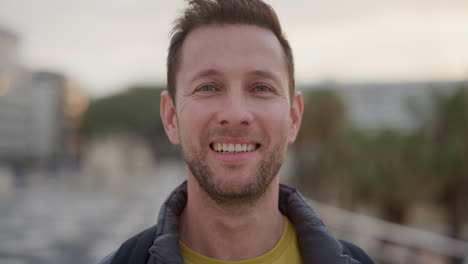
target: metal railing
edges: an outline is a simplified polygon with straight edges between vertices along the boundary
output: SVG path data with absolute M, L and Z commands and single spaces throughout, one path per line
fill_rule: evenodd
M 395 263 L 402 264 L 406 263 L 417 264 L 435 264 L 450 263 L 450 261 L 455 259 L 462 263 L 468 264 L 468 242 L 458 240 L 445 236 L 405 226 L 392 223 L 375 218 L 355 213 L 324 204 L 313 200 L 307 200 L 309 204 L 313 207 L 322 218 L 329 229 L 341 239 L 350 240 L 362 247 L 378 263 Z

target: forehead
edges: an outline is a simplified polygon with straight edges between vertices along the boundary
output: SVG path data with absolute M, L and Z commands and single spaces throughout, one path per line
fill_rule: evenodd
M 189 77 L 194 75 L 201 71 L 209 69 L 215 69 L 221 72 L 230 73 L 241 73 L 247 71 L 267 71 L 272 72 L 280 77 L 287 78 L 287 66 L 284 52 L 276 36 L 269 30 L 253 25 L 208 25 L 194 29 L 186 38 L 181 49 L 181 57 L 177 79 Z

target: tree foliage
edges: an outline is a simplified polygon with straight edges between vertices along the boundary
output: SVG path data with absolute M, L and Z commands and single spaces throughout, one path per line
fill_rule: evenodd
M 308 194 L 317 199 L 324 199 L 333 195 L 334 187 L 339 186 L 333 183 L 336 178 L 329 168 L 329 161 L 336 152 L 334 149 L 340 146 L 342 131 L 345 126 L 346 120 L 346 109 L 345 104 L 341 97 L 334 91 L 329 89 L 316 89 L 305 94 L 304 100 L 305 110 L 303 116 L 303 120 L 297 141 L 296 148 L 297 157 L 296 161 L 298 169 L 296 173 L 300 183 Z
M 427 124 L 427 128 L 431 133 L 430 142 L 432 159 L 431 166 L 433 177 L 439 200 L 443 205 L 446 211 L 450 229 L 449 231 L 450 235 L 457 238 L 461 237 L 462 228 L 467 216 L 468 204 L 468 99 L 468 86 L 461 86 L 452 94 L 434 94 L 434 100 L 435 114 L 433 119 Z
M 296 149 L 297 164 L 299 181 L 308 194 L 317 199 L 339 201 L 349 207 L 358 204 L 364 204 L 371 205 L 379 209 L 381 217 L 394 222 L 405 223 L 411 208 L 416 203 L 433 196 L 435 183 L 430 180 L 438 177 L 427 178 L 431 168 L 427 165 L 431 164 L 431 151 L 427 129 L 423 129 L 409 133 L 400 131 L 396 129 L 366 130 L 354 127 L 348 120 L 346 116 L 346 106 L 338 93 L 331 90 L 318 90 L 305 94 L 305 110 L 302 128 Z
M 122 92 L 102 98 L 92 100 L 85 114 L 80 131 L 84 136 L 89 137 L 118 133 L 126 133 L 142 137 L 147 141 L 156 157 L 161 158 L 169 155 L 174 157 L 174 148 L 167 139 L 160 118 L 159 104 L 161 92 L 165 89 L 161 87 L 149 86 L 136 86 Z

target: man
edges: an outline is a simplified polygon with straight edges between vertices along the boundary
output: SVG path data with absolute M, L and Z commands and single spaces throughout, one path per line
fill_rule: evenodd
M 301 123 L 303 104 L 301 96 L 294 88 L 293 56 L 288 41 L 284 38 L 277 16 L 271 7 L 259 0 L 191 0 L 182 16 L 176 21 L 169 49 L 168 60 L 168 91 L 161 94 L 161 117 L 167 134 L 172 144 L 180 144 L 188 168 L 186 181 L 171 194 L 161 209 L 157 225 L 139 234 L 125 242 L 116 253 L 111 254 L 101 263 L 287 263 L 291 264 L 300 263 L 334 264 L 343 263 L 372 263 L 368 256 L 359 248 L 349 243 L 337 240 L 328 232 L 319 218 L 294 189 L 279 184 L 279 170 L 284 160 L 288 145 L 294 142 Z

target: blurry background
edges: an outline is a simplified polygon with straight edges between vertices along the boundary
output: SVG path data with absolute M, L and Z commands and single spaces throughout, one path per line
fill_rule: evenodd
M 278 13 L 295 54 L 297 83 L 306 103 L 303 125 L 298 141 L 290 150 L 282 173 L 283 181 L 301 190 L 338 237 L 351 240 L 363 247 L 379 263 L 468 263 L 468 48 L 468 2 L 464 0 L 330 1 L 268 0 Z M 93 263 L 105 256 L 132 234 L 154 223 L 160 205 L 168 193 L 184 179 L 184 169 L 178 150 L 167 141 L 159 117 L 159 96 L 165 85 L 165 63 L 171 23 L 184 5 L 184 1 L 128 1 L 0 0 L 0 263 Z

